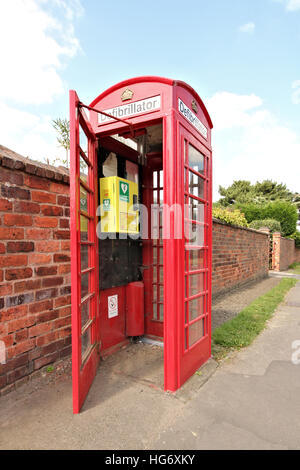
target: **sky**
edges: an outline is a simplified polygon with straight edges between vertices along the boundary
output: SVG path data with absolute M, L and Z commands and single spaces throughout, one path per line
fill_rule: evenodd
M 142 75 L 157 75 L 185 81 L 195 89 L 204 101 L 214 125 L 213 134 L 214 200 L 218 200 L 218 185 L 228 187 L 234 180 L 245 179 L 253 183 L 267 179 L 286 184 L 291 191 L 300 192 L 300 0 L 154 0 L 146 2 L 142 0 L 80 0 L 0 0 L 0 71 L 0 143 L 25 156 L 43 161 L 59 164 L 57 159 L 64 158 L 64 150 L 58 146 L 52 120 L 59 117 L 68 118 L 68 89 L 75 89 L 83 102 L 89 103 L 105 89 L 127 78 Z

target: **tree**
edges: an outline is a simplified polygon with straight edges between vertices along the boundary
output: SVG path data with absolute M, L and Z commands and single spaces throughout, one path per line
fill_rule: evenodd
M 58 118 L 52 121 L 54 129 L 58 132 L 59 136 L 57 138 L 58 143 L 66 150 L 66 160 L 63 160 L 63 163 L 66 164 L 67 168 L 69 168 L 69 160 L 70 138 L 70 127 L 69 122 L 66 118 L 64 119 Z
M 238 203 L 248 203 L 263 204 L 269 202 L 278 200 L 285 201 L 294 202 L 295 195 L 290 191 L 287 188 L 285 184 L 273 182 L 272 180 L 264 180 L 253 185 L 248 181 L 243 180 L 233 181 L 233 184 L 227 188 L 220 186 L 219 188 L 219 192 L 222 197 L 218 202 L 223 206 L 229 206 Z M 298 204 L 300 204 L 300 199 L 298 194 Z

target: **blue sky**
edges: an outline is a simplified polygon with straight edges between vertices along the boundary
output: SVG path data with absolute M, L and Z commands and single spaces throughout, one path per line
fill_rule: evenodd
M 51 126 L 51 118 L 68 117 L 68 88 L 76 89 L 81 99 L 88 103 L 106 88 L 126 78 L 141 75 L 158 75 L 183 80 L 192 85 L 204 100 L 215 126 L 213 133 L 214 159 L 214 199 L 218 197 L 217 189 L 219 184 L 227 186 L 235 179 L 248 179 L 253 182 L 267 178 L 286 183 L 291 190 L 300 191 L 300 0 L 189 0 L 183 1 L 157 0 L 147 2 L 132 0 L 111 2 L 99 0 L 13 0 L 0 3 L 0 15 L 3 27 L 0 32 L 0 42 L 6 46 L 0 50 L 1 63 L 5 65 L 5 74 L 0 73 L 0 143 L 24 155 L 43 160 L 48 157 L 51 161 L 63 154 L 55 142 L 55 134 Z

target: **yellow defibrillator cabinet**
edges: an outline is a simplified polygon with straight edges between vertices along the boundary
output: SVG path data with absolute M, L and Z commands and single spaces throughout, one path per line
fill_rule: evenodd
M 138 200 L 138 184 L 129 180 L 115 176 L 109 176 L 111 177 L 100 178 L 100 193 L 101 215 L 101 231 L 111 233 L 139 233 Z

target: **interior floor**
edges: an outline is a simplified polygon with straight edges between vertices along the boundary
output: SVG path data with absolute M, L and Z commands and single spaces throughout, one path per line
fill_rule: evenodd
M 164 389 L 164 372 L 163 347 L 156 345 L 148 344 L 140 341 L 125 346 L 117 352 L 105 358 L 101 364 L 101 371 L 113 374 L 124 376 L 134 381 L 149 385 L 150 387 L 162 390 Z

